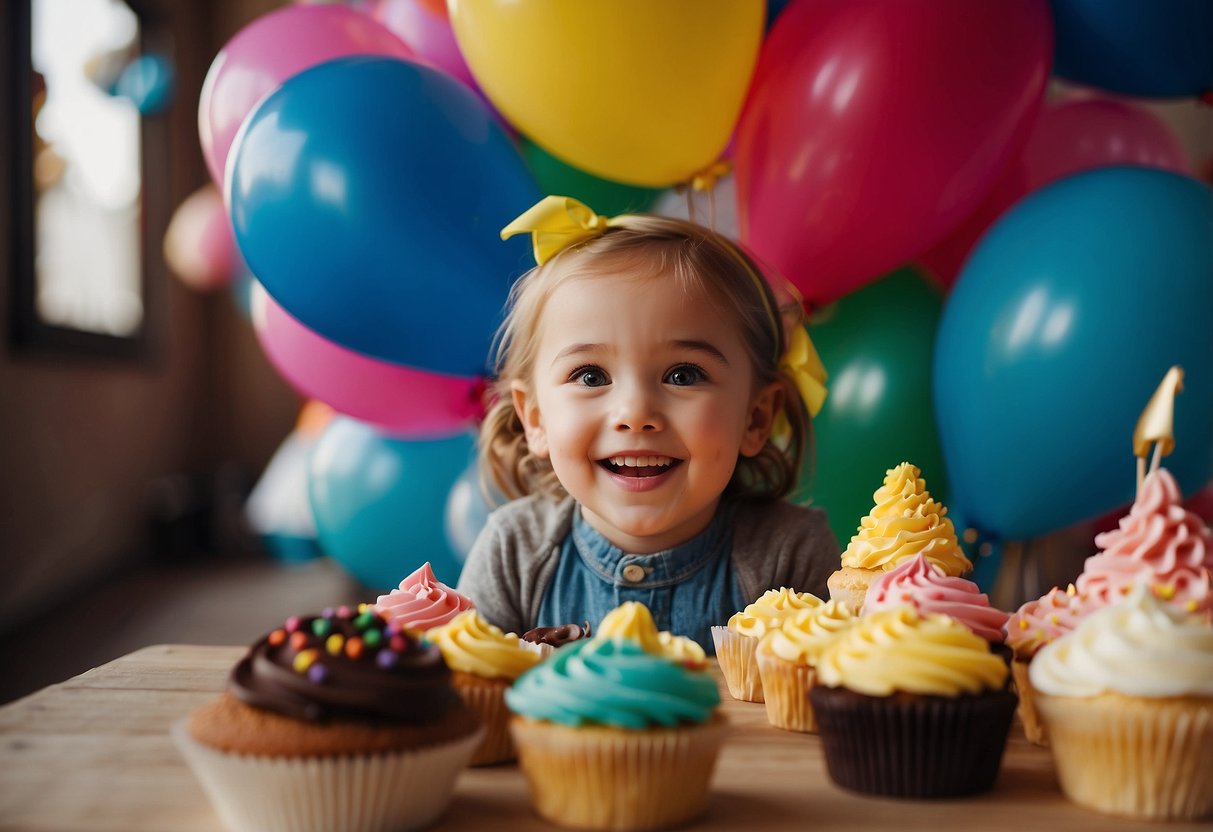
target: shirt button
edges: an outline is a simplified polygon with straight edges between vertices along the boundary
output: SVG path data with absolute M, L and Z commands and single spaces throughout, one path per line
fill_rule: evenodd
M 644 580 L 646 576 L 644 568 L 637 564 L 628 564 L 623 568 L 622 573 L 623 578 L 630 583 L 638 583 Z

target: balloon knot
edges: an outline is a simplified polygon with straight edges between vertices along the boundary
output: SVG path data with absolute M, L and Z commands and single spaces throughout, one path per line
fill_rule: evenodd
M 691 190 L 697 192 L 704 192 L 711 191 L 720 179 L 732 171 L 733 166 L 731 161 L 727 159 L 722 159 L 693 175 L 689 183 Z

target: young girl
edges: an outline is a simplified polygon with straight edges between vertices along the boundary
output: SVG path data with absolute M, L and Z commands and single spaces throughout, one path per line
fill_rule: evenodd
M 661 628 L 693 638 L 711 653 L 710 629 L 769 589 L 785 586 L 827 597 L 826 579 L 839 565 L 839 552 L 823 512 L 781 501 L 795 484 L 809 429 L 803 389 L 816 409 L 824 397 L 824 374 L 799 321 L 790 329 L 801 366 L 791 368 L 785 358 L 785 336 L 777 300 L 749 257 L 720 234 L 682 220 L 630 214 L 607 220 L 572 198 L 549 196 L 502 231 L 502 236 L 531 232 L 538 266 L 516 283 L 498 345 L 496 399 L 481 430 L 482 471 L 513 501 L 493 512 L 466 560 L 458 586 L 490 621 L 508 632 L 588 620 L 595 627 L 606 613 L 626 600 L 643 602 Z

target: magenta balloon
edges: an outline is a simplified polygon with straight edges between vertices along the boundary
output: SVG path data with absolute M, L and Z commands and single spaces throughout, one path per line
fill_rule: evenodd
M 1130 103 L 1101 98 L 1088 98 L 1063 101 L 1044 108 L 1022 154 L 1030 191 L 1068 175 L 1093 168 L 1116 165 L 1135 165 L 1157 168 L 1183 174 L 1191 174 L 1189 161 L 1181 140 L 1168 125 L 1147 109 Z
M 1043 98 L 1052 52 L 1052 23 L 1046 0 L 974 3 L 969 0 L 818 0 L 790 4 L 777 20 L 765 44 L 739 125 L 735 158 L 742 239 L 782 270 L 812 302 L 831 301 L 882 275 L 940 241 L 976 209 L 1023 146 Z
M 448 16 L 445 3 L 432 0 L 381 0 L 374 12 L 374 16 L 387 28 L 399 37 L 417 56 L 456 77 L 473 89 L 480 90 L 458 47 Z
M 204 157 L 213 180 L 223 190 L 225 165 L 232 142 L 243 120 L 260 100 L 288 78 L 312 66 L 343 56 L 366 54 L 409 59 L 413 53 L 398 37 L 369 16 L 344 5 L 309 5 L 298 4 L 284 7 L 259 17 L 236 34 L 217 55 L 204 82 L 199 101 L 199 132 Z
M 325 402 L 336 410 L 403 438 L 433 438 L 465 432 L 480 414 L 479 395 L 483 385 L 480 379 L 444 375 L 400 366 L 361 355 L 322 338 L 289 315 L 257 284 L 254 289 L 254 329 L 265 353 L 282 376 L 304 396 Z

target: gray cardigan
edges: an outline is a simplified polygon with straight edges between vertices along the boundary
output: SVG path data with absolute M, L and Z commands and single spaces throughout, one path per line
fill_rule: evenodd
M 555 571 L 561 547 L 571 528 L 575 503 L 570 497 L 557 501 L 537 494 L 508 503 L 492 513 L 469 553 L 456 589 L 470 597 L 484 617 L 505 631 L 520 634 L 535 626 L 545 591 Z M 779 501 L 758 503 L 738 502 L 734 508 L 732 563 L 743 596 L 753 600 L 767 590 L 784 586 L 828 598 L 827 579 L 840 565 L 840 550 L 828 525 L 824 511 Z

